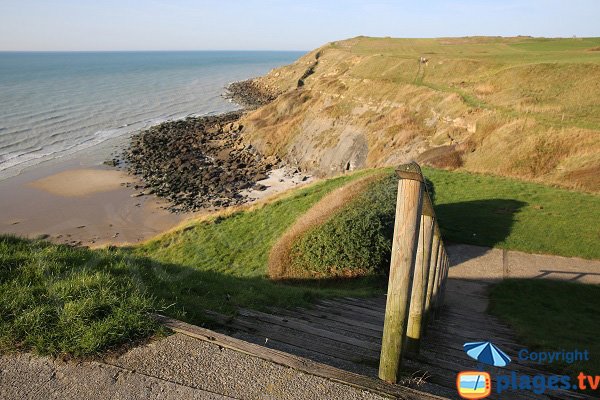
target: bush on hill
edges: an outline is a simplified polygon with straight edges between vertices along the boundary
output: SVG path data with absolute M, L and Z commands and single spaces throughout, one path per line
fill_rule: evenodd
M 294 244 L 291 251 L 292 269 L 306 271 L 307 275 L 314 277 L 348 277 L 383 274 L 389 267 L 396 201 L 397 176 L 393 173 L 388 173 L 383 178 L 369 184 L 361 194 L 322 224 L 315 227 L 299 238 Z

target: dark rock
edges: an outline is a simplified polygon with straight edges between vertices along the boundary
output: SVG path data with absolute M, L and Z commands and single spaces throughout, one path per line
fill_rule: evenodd
M 154 193 L 172 202 L 168 209 L 173 212 L 193 211 L 240 204 L 248 200 L 239 194 L 242 189 L 253 187 L 258 180 L 265 179 L 275 160 L 271 157 L 267 160 L 254 148 L 243 143 L 240 135 L 233 135 L 232 131 L 243 129 L 237 121 L 243 113 L 238 111 L 215 116 L 209 116 L 168 122 L 152 127 L 133 136 L 129 148 L 124 155 L 130 172 L 141 177 L 145 185 L 145 191 L 131 195 L 135 197 Z
M 227 91 L 224 96 L 226 98 L 243 106 L 248 109 L 254 109 L 270 103 L 277 97 L 278 94 L 261 85 L 254 79 L 251 79 L 232 83 L 227 86 Z M 237 124 L 232 124 L 223 128 L 229 132 L 238 132 L 242 130 L 244 126 Z

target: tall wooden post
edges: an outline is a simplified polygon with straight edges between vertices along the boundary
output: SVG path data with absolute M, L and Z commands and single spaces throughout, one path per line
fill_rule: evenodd
M 395 222 L 386 307 L 379 371 L 379 377 L 387 382 L 396 383 L 400 366 L 408 315 L 419 230 L 422 210 L 423 188 L 423 178 L 419 167 L 415 162 L 398 167 L 397 172 L 400 178 L 398 189 Z
M 428 278 L 427 285 L 424 308 L 422 327 L 422 336 L 425 334 L 430 317 L 433 289 L 436 276 L 436 270 L 439 250 L 440 242 L 439 230 L 434 221 L 434 229 L 432 243 L 432 250 L 430 258 Z
M 430 259 L 433 234 L 433 227 L 434 219 L 432 215 L 433 211 L 428 197 L 426 196 L 424 200 L 423 214 L 421 218 L 421 227 L 419 235 L 411 295 L 408 324 L 407 325 L 406 351 L 413 353 L 418 354 L 420 349 L 420 344 L 422 329 L 422 325 L 424 321 L 424 310 L 428 281 Z

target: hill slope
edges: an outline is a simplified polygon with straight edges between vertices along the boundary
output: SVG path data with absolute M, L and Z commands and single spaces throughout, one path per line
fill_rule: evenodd
M 357 38 L 331 43 L 307 54 L 291 65 L 276 69 L 256 81 L 267 91 L 280 94 L 275 101 L 247 115 L 243 120 L 245 137 L 266 154 L 275 154 L 321 175 L 329 175 L 354 168 L 393 165 L 412 159 L 434 166 L 510 176 L 592 191 L 600 190 L 600 38 L 542 39 L 525 37 L 509 38 L 488 37 L 424 39 Z

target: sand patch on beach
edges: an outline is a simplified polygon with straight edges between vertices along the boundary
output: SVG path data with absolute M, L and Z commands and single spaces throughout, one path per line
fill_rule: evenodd
M 91 194 L 112 191 L 120 189 L 122 183 L 127 182 L 127 176 L 122 172 L 114 170 L 88 169 L 74 169 L 60 172 L 28 183 L 28 185 L 54 195 L 66 197 L 78 197 L 87 196 Z

